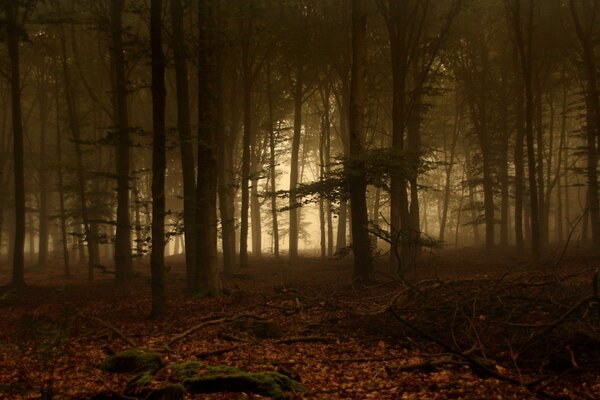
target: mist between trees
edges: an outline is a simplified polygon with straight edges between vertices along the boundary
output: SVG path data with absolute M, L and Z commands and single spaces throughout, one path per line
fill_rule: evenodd
M 152 268 L 153 316 L 164 313 L 165 257 L 184 253 L 187 288 L 192 293 L 220 294 L 225 280 L 255 259 L 275 257 L 283 264 L 297 264 L 300 257 L 352 258 L 355 279 L 369 281 L 374 261 L 384 259 L 394 275 L 417 267 L 422 247 L 482 247 L 490 254 L 509 247 L 538 259 L 565 242 L 596 251 L 600 246 L 600 211 L 597 173 L 600 120 L 598 68 L 600 2 L 577 0 L 245 0 L 166 0 L 46 1 L 2 1 L 2 58 L 0 88 L 0 230 L 1 270 L 12 268 L 12 285 L 25 286 L 28 269 L 43 269 L 59 260 L 66 275 L 86 273 L 88 281 L 110 273 L 120 283 Z

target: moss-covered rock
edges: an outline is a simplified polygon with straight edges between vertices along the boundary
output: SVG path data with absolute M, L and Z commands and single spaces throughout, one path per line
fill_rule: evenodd
M 206 368 L 206 364 L 202 362 L 198 361 L 184 361 L 186 362 L 177 363 L 173 364 L 168 367 L 173 373 L 176 377 L 182 380 L 190 378 L 197 376 L 202 368 Z
M 147 350 L 131 349 L 107 357 L 101 364 L 100 368 L 105 371 L 118 373 L 135 372 L 147 372 L 154 373 L 164 365 L 161 356 L 156 352 Z
M 190 393 L 242 392 L 253 393 L 270 397 L 276 400 L 281 400 L 289 398 L 290 394 L 304 391 L 306 388 L 300 383 L 282 374 L 275 372 L 256 372 L 254 373 L 237 370 L 236 371 L 223 373 L 208 373 L 208 374 L 186 379 L 183 384 Z

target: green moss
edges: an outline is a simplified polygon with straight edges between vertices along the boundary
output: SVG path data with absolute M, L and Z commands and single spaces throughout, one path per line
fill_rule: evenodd
M 183 385 L 179 384 L 168 384 L 154 390 L 147 395 L 144 399 L 149 400 L 184 400 L 185 389 Z
M 224 365 L 216 365 L 214 366 L 208 366 L 207 370 L 209 375 L 210 374 L 219 374 L 236 373 L 240 373 L 244 372 L 235 367 Z
M 149 386 L 151 383 L 153 379 L 153 374 L 149 372 L 146 371 L 136 375 L 128 382 L 127 386 L 130 387 L 142 387 Z
M 270 397 L 276 400 L 281 400 L 289 398 L 290 393 L 302 392 L 307 389 L 300 383 L 284 375 L 276 372 L 264 372 L 250 373 L 237 370 L 238 371 L 222 374 L 210 373 L 206 375 L 189 378 L 184 381 L 184 385 L 190 393 L 196 393 L 237 392 L 248 392 Z
M 131 349 L 113 355 L 106 358 L 102 363 L 100 367 L 104 371 L 120 373 L 125 372 L 142 372 L 146 371 L 154 373 L 164 365 L 160 354 L 152 351 L 135 349 Z
M 187 361 L 170 365 L 169 367 L 174 373 L 178 378 L 183 379 L 192 378 L 198 375 L 198 370 L 207 366 L 203 362 L 197 361 Z

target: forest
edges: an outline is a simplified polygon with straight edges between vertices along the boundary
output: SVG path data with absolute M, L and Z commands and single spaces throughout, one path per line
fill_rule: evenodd
M 600 152 L 600 0 L 0 0 L 0 399 L 178 400 L 183 399 L 600 399 L 600 203 L 598 168 Z

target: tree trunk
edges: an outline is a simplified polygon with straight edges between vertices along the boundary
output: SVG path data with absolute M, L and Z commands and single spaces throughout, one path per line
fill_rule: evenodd
M 261 206 L 258 188 L 260 174 L 262 169 L 261 158 L 262 149 L 259 144 L 260 140 L 256 134 L 256 128 L 253 127 L 254 131 L 252 137 L 251 178 L 250 177 L 251 185 L 250 207 L 251 217 L 251 228 L 252 250 L 253 257 L 258 258 L 262 257 L 262 225 L 260 207 Z
M 166 62 L 162 47 L 162 0 L 151 0 L 151 20 L 150 24 L 152 75 L 152 113 L 153 135 L 152 174 L 152 236 L 151 269 L 152 304 L 150 316 L 154 318 L 164 315 L 166 305 L 164 276 L 165 272 L 164 256 L 165 246 L 164 220 L 165 216 L 165 188 L 166 154 L 165 105 L 166 98 L 165 77 L 165 70 Z
M 278 219 L 276 189 L 276 177 L 277 179 L 276 168 L 275 139 L 273 108 L 272 77 L 271 75 L 270 64 L 267 75 L 267 84 L 268 120 L 269 148 L 269 164 L 271 200 L 272 232 L 273 230 L 273 252 L 276 259 L 279 259 L 279 234 Z
M 40 123 L 40 147 L 39 170 L 39 188 L 40 192 L 39 203 L 39 223 L 38 246 L 38 261 L 37 259 L 38 268 L 46 268 L 48 259 L 49 229 L 48 169 L 46 161 L 46 143 L 48 119 L 47 76 L 42 73 L 39 78 L 39 101 Z
M 289 189 L 290 193 L 289 204 L 289 258 L 291 263 L 296 262 L 298 257 L 299 212 L 297 205 L 297 197 L 296 192 L 299 180 L 299 153 L 301 140 L 302 120 L 303 86 L 303 78 L 304 72 L 301 57 L 297 59 L 294 88 L 294 125 L 292 141 L 290 168 L 290 182 Z
M 117 197 L 117 214 L 114 259 L 115 265 L 115 278 L 118 283 L 128 280 L 132 275 L 131 233 L 129 202 L 129 183 L 130 161 L 129 134 L 127 100 L 127 85 L 125 73 L 125 64 L 122 33 L 122 13 L 124 5 L 124 0 L 111 0 L 110 5 L 110 54 L 113 77 L 113 127 L 115 135 L 116 153 Z
M 10 77 L 13 135 L 13 153 L 15 213 L 12 285 L 16 287 L 25 287 L 24 270 L 25 214 L 26 207 L 25 196 L 24 154 L 23 143 L 23 133 L 21 103 L 20 65 L 19 43 L 19 36 L 22 28 L 18 25 L 18 6 L 16 2 L 5 2 L 6 41 L 10 65 Z
M 218 173 L 217 156 L 217 139 L 225 136 L 222 98 L 221 65 L 220 53 L 222 44 L 218 42 L 218 17 L 217 0 L 200 0 L 198 7 L 199 22 L 198 79 L 198 136 L 199 140 L 198 155 L 197 194 L 197 238 L 198 242 L 197 253 L 198 270 L 195 286 L 196 292 L 218 295 L 223 291 L 217 263 L 217 177 Z
M 193 271 L 197 268 L 195 259 L 196 255 L 195 240 L 195 174 L 194 145 L 191 132 L 188 72 L 187 61 L 188 55 L 185 43 L 185 36 L 183 24 L 184 11 L 181 0 L 171 0 L 170 5 L 172 32 L 172 42 L 175 71 L 177 107 L 177 124 L 179 136 L 181 161 L 183 181 L 183 214 L 187 284 L 188 291 L 193 289 Z
M 600 95 L 597 80 L 597 70 L 595 48 L 595 38 L 592 30 L 584 31 L 574 0 L 570 0 L 569 5 L 577 36 L 580 43 L 585 72 L 585 77 L 587 81 L 586 94 L 587 127 L 586 144 L 588 191 L 588 202 L 590 223 L 592 232 L 592 237 L 593 247 L 597 252 L 600 245 L 600 204 L 598 192 L 597 170 L 598 156 L 598 137 L 600 130 Z M 596 18 L 597 9 L 595 1 L 592 18 Z M 594 25 L 590 27 L 593 29 Z
M 241 212 L 240 241 L 240 268 L 248 268 L 248 256 L 249 204 L 250 198 L 249 188 L 251 153 L 252 115 L 252 101 L 253 73 L 250 58 L 250 46 L 249 39 L 245 39 L 242 44 L 242 71 L 244 106 L 244 121 L 241 178 Z M 251 31 L 252 27 L 247 28 Z
M 64 175 L 62 161 L 62 148 L 60 107 L 59 98 L 60 100 L 58 81 L 55 85 L 56 115 L 56 147 L 58 184 L 59 214 L 61 239 L 63 258 L 64 272 L 66 277 L 70 277 L 70 266 L 68 242 L 67 221 L 65 204 L 64 181 Z
M 366 94 L 367 35 L 367 4 L 362 0 L 352 0 L 352 59 L 349 124 L 350 163 L 346 171 L 349 181 L 351 205 L 352 229 L 352 245 L 354 256 L 354 279 L 367 280 L 371 272 L 372 264 L 368 227 L 368 213 L 366 199 L 366 182 L 364 161 L 358 160 L 362 153 L 365 132 L 364 109 Z
M 227 277 L 233 276 L 235 264 L 236 240 L 235 215 L 235 210 L 234 201 L 235 195 L 234 148 L 235 122 L 232 126 L 230 133 L 223 139 L 218 141 L 219 162 L 218 183 L 219 208 L 222 231 L 222 242 L 224 274 Z
M 452 173 L 455 157 L 457 141 L 460 133 L 461 116 L 458 104 L 457 103 L 454 122 L 454 129 L 450 151 L 450 155 L 446 169 L 446 178 L 445 182 L 443 203 L 442 212 L 442 216 L 440 224 L 439 240 L 443 242 L 445 237 L 445 231 L 447 220 L 449 204 L 451 192 L 451 181 Z

